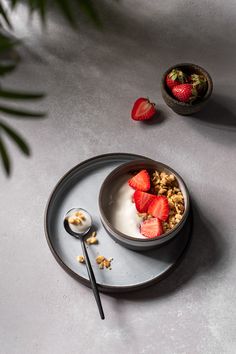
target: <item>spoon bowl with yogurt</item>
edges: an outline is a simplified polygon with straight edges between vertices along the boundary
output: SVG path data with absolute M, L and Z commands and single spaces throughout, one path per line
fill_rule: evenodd
M 87 269 L 89 278 L 91 283 L 91 285 L 99 311 L 101 319 L 105 318 L 104 314 L 96 281 L 87 251 L 85 244 L 85 237 L 91 229 L 92 225 L 92 218 L 88 212 L 84 209 L 80 208 L 73 208 L 67 212 L 64 218 L 64 227 L 68 234 L 78 239 L 80 239 Z

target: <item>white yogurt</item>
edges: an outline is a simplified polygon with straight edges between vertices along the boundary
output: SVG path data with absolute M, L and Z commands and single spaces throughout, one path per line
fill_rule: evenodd
M 109 206 L 110 206 L 110 221 L 113 226 L 118 230 L 123 233 L 129 236 L 137 238 L 145 238 L 139 231 L 140 222 L 142 221 L 142 218 L 138 216 L 137 211 L 135 205 L 132 201 L 133 195 L 135 191 L 128 184 L 128 178 L 126 177 L 122 183 L 118 184 L 118 188 L 114 189 L 111 194 Z
M 69 226 L 72 231 L 76 233 L 85 233 L 91 226 L 92 222 L 91 217 L 85 210 L 81 209 L 73 209 L 67 216 L 68 220 L 71 216 L 73 217 L 76 212 L 81 212 L 84 216 L 84 220 L 80 221 L 82 222 L 78 224 L 73 224 L 69 222 L 68 223 Z

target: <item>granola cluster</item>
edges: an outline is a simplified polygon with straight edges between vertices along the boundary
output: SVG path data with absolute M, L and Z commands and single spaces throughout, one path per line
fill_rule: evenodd
M 101 255 L 99 255 L 98 257 L 97 255 L 96 261 L 99 266 L 100 270 L 101 269 L 107 268 L 111 270 L 112 269 L 111 267 L 111 263 L 113 259 L 114 258 L 110 258 L 108 259 Z
M 78 211 L 74 213 L 68 218 L 68 223 L 70 224 L 79 225 L 83 223 L 86 219 L 84 213 L 80 211 Z
M 184 202 L 184 198 L 182 193 L 179 187 L 178 182 L 173 174 L 167 174 L 166 172 L 162 172 L 154 171 L 151 177 L 151 180 L 154 191 L 155 194 L 159 195 L 163 195 L 167 197 L 170 210 L 169 216 L 166 222 L 163 223 L 164 232 L 168 232 L 177 225 L 177 223 L 181 220 L 185 209 Z

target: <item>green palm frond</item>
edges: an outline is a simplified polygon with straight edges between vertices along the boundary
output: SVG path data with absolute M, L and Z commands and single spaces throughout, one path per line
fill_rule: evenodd
M 6 133 L 11 140 L 13 140 L 18 147 L 21 151 L 24 154 L 28 156 L 30 155 L 30 149 L 28 145 L 22 136 L 12 128 L 4 122 L 2 121 L 0 121 L 0 129 Z
M 16 67 L 16 63 L 0 63 L 0 76 L 4 76 L 4 75 L 9 73 L 15 69 Z
M 76 26 L 76 21 L 74 16 L 73 11 L 70 4 L 69 5 L 69 1 L 63 0 L 56 0 L 56 3 L 58 7 L 61 11 L 63 15 L 67 20 L 71 26 L 75 28 Z M 40 0 L 39 1 L 40 3 Z
M 0 105 L 0 111 L 8 115 L 15 116 L 15 118 L 19 117 L 28 118 L 41 118 L 45 117 L 45 113 L 43 112 L 38 112 L 30 111 L 16 108 L 8 107 L 10 106 Z
M 87 16 L 97 27 L 101 27 L 101 23 L 94 5 L 95 1 L 89 0 L 55 0 L 52 2 L 49 0 L 26 0 L 25 2 L 29 9 L 30 13 L 37 12 L 40 16 L 43 24 L 45 24 L 47 19 L 48 7 L 53 5 L 59 9 L 66 20 L 73 28 L 77 28 L 76 9 L 77 8 Z M 10 73 L 16 69 L 18 63 L 16 59 L 13 59 L 11 54 L 11 60 L 3 60 L 5 53 L 9 53 L 22 42 L 8 33 L 14 29 L 9 15 L 22 0 L 9 0 L 10 9 L 6 8 L 5 4 L 0 0 L 0 78 Z M 44 118 L 46 113 L 42 112 L 31 111 L 27 109 L 18 108 L 10 104 L 6 104 L 5 101 L 33 100 L 45 98 L 43 93 L 35 93 L 5 89 L 4 89 L 0 82 L 0 112 L 9 117 L 22 118 Z M 24 139 L 17 131 L 2 120 L 0 120 L 0 155 L 6 174 L 10 175 L 12 162 L 4 139 L 6 137 L 14 142 L 23 154 L 30 155 L 30 148 Z
M 1 131 L 0 134 L 0 155 L 2 160 L 3 166 L 7 175 L 9 176 L 11 171 L 11 162 L 4 140 L 3 142 Z
M 64 17 L 73 28 L 77 27 L 76 15 L 74 9 L 77 8 L 87 16 L 97 27 L 101 27 L 101 22 L 97 13 L 91 0 L 76 0 L 72 1 L 66 0 L 54 0 L 53 5 L 59 9 Z M 46 21 L 47 9 L 49 4 L 52 5 L 52 3 L 48 0 L 27 0 L 26 3 L 31 13 L 38 12 L 40 16 L 43 23 L 47 22 Z M 10 4 L 12 11 L 20 2 L 20 0 L 10 0 Z M 6 12 L 5 10 L 3 17 L 5 18 Z
M 9 19 L 7 12 L 4 8 L 4 7 L 0 1 L 0 15 L 4 20 L 7 26 L 11 29 L 12 29 L 12 25 Z
M 8 177 L 11 172 L 11 161 L 8 150 L 3 138 L 3 135 L 5 135 L 13 141 L 18 147 L 22 153 L 28 156 L 30 155 L 30 149 L 28 145 L 24 139 L 20 134 L 7 124 L 4 121 L 0 120 L 0 154 L 5 171 Z M 40 92 L 36 93 L 29 92 L 25 91 L 19 91 L 7 89 L 0 87 L 0 100 L 16 101 L 17 100 L 35 100 L 44 98 L 45 94 Z M 37 112 L 13 107 L 0 103 L 0 112 L 16 118 L 41 118 L 45 116 L 45 112 Z
M 86 15 L 90 18 L 97 27 L 101 27 L 101 22 L 96 10 L 95 9 L 91 1 L 89 0 L 77 0 L 78 5 L 84 13 Z
M 45 97 L 45 94 L 43 93 L 36 93 L 20 91 L 20 92 L 18 91 L 6 89 L 0 88 L 0 98 L 11 99 L 21 100 L 22 99 L 41 99 Z
M 44 25 L 46 21 L 46 12 L 47 8 L 46 4 L 46 0 L 41 0 L 40 2 L 39 0 L 39 5 L 38 7 L 42 22 L 43 22 Z
M 20 44 L 20 40 L 13 38 L 10 37 L 0 32 L 0 52 L 3 52 L 7 50 L 11 49 L 17 45 Z

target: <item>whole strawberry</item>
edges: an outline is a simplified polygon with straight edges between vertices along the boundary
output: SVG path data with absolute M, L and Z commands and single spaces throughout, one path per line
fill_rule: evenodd
M 206 76 L 196 74 L 192 74 L 190 78 L 191 82 L 191 83 L 196 89 L 199 95 L 203 95 L 205 92 L 207 88 L 207 81 L 205 77 Z
M 180 70 L 176 68 L 177 69 L 172 69 L 172 70 L 166 77 L 166 84 L 170 90 L 174 89 L 172 88 L 178 85 L 183 84 L 188 82 L 188 78 L 187 75 Z
M 191 103 L 198 98 L 198 93 L 195 87 L 191 84 L 181 84 L 176 86 L 172 89 L 172 93 L 175 98 L 182 102 L 189 103 Z

